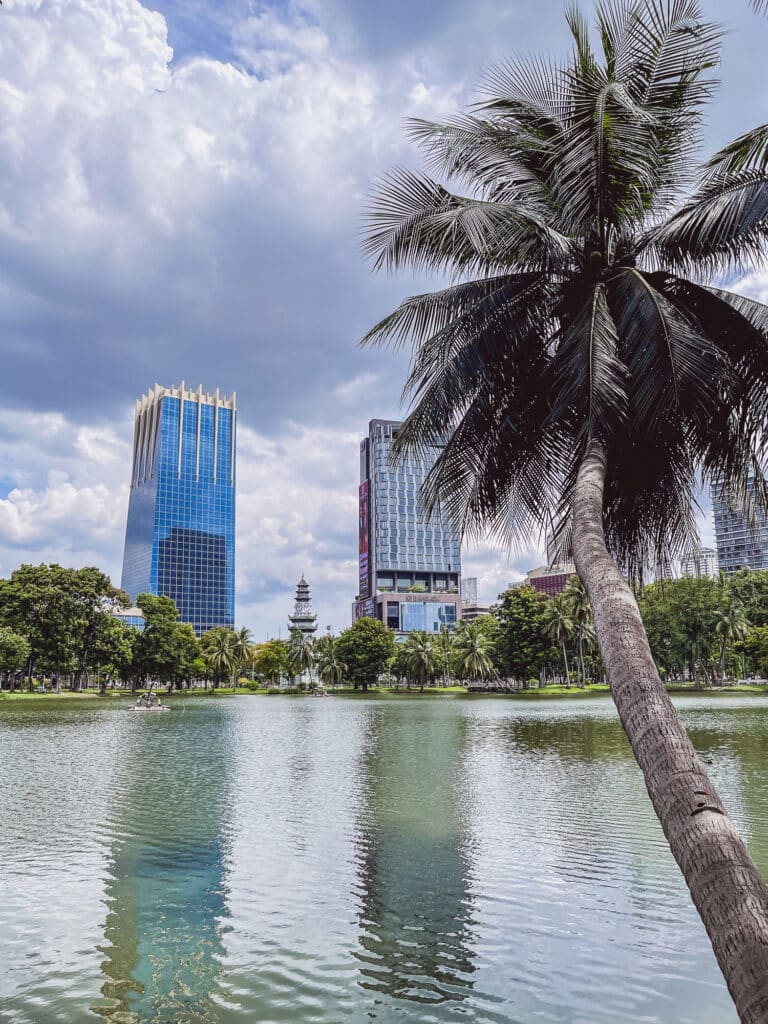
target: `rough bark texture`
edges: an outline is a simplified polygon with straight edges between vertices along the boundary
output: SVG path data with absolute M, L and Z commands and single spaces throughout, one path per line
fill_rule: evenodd
M 580 469 L 574 496 L 573 549 L 577 571 L 591 601 L 599 646 L 618 713 L 643 775 L 651 801 L 706 929 L 742 1024 L 768 1024 L 768 889 L 707 776 L 656 670 L 635 598 L 607 550 L 603 526 L 603 497 L 606 466 L 601 447 L 593 444 Z

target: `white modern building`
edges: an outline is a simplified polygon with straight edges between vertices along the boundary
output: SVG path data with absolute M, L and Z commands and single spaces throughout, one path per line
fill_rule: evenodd
M 717 552 L 713 547 L 700 547 L 681 559 L 680 568 L 681 577 L 698 578 L 707 578 L 716 579 L 719 574 L 719 566 Z

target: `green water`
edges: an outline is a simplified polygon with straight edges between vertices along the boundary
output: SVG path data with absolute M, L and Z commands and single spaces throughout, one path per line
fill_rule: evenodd
M 654 818 L 610 701 L 367 701 L 264 698 L 190 699 L 165 715 L 130 715 L 117 705 L 0 705 L 0 951 L 0 1021 L 16 1024 L 93 1021 L 210 1024 L 265 1022 L 497 1022 L 507 1024 L 733 1024 L 737 1021 L 704 934 Z M 676 703 L 761 868 L 768 872 L 768 699 L 681 699 Z

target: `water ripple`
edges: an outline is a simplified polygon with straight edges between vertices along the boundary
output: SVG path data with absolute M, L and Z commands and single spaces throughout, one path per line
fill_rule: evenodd
M 385 702 L 192 698 L 165 716 L 127 716 L 119 706 L 0 707 L 0 740 L 6 777 L 0 795 L 0 883 L 5 896 L 0 911 L 0 1020 L 21 1024 L 98 1020 L 121 1024 L 245 1024 L 253 1021 L 331 1024 L 347 1021 L 501 1024 L 735 1024 L 736 1018 L 702 930 L 655 818 L 610 702 Z M 681 700 L 679 706 L 692 736 L 763 871 L 768 868 L 768 778 L 764 770 L 768 701 Z

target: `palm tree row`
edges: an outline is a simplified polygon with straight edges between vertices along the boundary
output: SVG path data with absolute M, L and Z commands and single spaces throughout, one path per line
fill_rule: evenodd
M 233 689 L 235 688 L 237 673 L 250 665 L 252 656 L 251 631 L 244 627 L 236 631 L 221 627 L 210 631 L 205 637 L 207 641 L 203 648 L 203 659 L 209 672 L 215 678 L 229 678 Z
M 578 654 L 578 670 L 577 675 L 578 685 L 583 688 L 586 684 L 585 652 L 591 653 L 596 647 L 596 640 L 593 616 L 585 588 L 578 577 L 573 577 L 563 592 L 549 601 L 544 612 L 544 633 L 548 639 L 560 646 L 563 656 L 566 686 L 571 685 L 567 655 L 567 644 L 575 638 Z
M 310 688 L 315 686 L 311 669 L 316 666 L 320 682 L 327 686 L 338 686 L 343 682 L 347 667 L 337 654 L 335 638 L 329 632 L 327 636 L 321 637 L 316 640 L 297 629 L 293 629 L 288 644 L 289 663 L 295 675 L 302 676 L 306 672 L 309 677 Z
M 487 73 L 481 103 L 443 124 L 412 120 L 409 132 L 447 182 L 402 167 L 382 179 L 370 203 L 366 249 L 376 269 L 446 273 L 452 282 L 438 291 L 410 297 L 368 333 L 368 344 L 411 342 L 414 351 L 404 394 L 413 404 L 396 441 L 396 451 L 422 453 L 445 441 L 423 490 L 425 506 L 453 516 L 468 534 L 493 534 L 510 543 L 554 526 L 561 553 L 571 552 L 592 609 L 597 641 L 616 705 L 653 804 L 707 931 L 743 1022 L 768 1021 L 768 891 L 693 748 L 658 675 L 628 579 L 641 578 L 643 567 L 680 555 L 696 543 L 695 498 L 702 480 L 745 504 L 752 485 L 758 502 L 768 504 L 768 487 L 763 472 L 768 434 L 768 307 L 709 282 L 714 274 L 762 263 L 768 234 L 768 175 L 751 139 L 738 141 L 701 165 L 698 158 L 703 112 L 715 88 L 722 30 L 704 19 L 697 0 L 605 0 L 596 7 L 598 48 L 593 47 L 589 25 L 573 6 L 565 14 L 574 44 L 568 61 L 511 60 Z
M 416 685 L 423 691 L 425 685 L 432 683 L 441 675 L 445 686 L 452 675 L 462 681 L 479 682 L 489 679 L 495 674 L 489 639 L 476 624 L 460 621 L 453 636 L 446 628 L 437 637 L 418 631 L 410 633 L 398 651 L 394 667 L 397 675 Z

